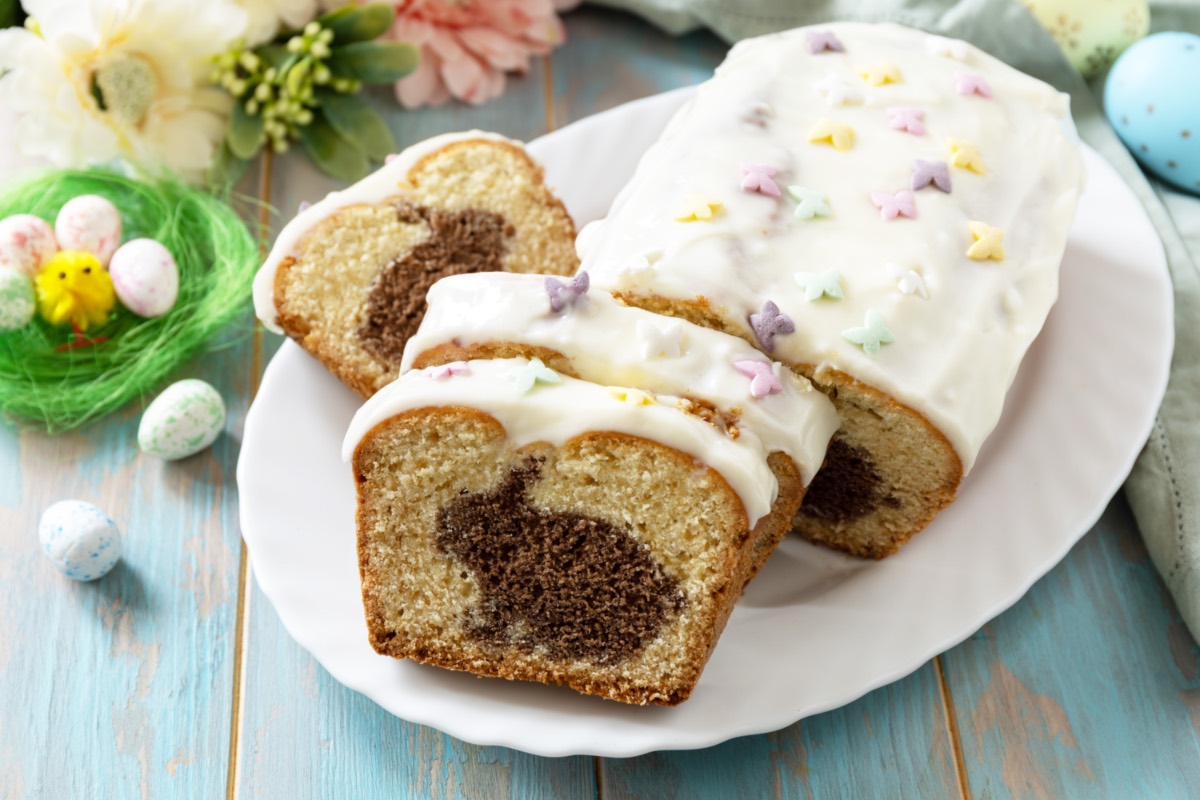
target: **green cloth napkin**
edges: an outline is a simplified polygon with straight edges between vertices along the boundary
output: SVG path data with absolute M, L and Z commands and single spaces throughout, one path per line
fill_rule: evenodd
M 1169 386 L 1151 436 L 1124 487 L 1153 560 L 1168 585 L 1193 636 L 1200 642 L 1200 324 L 1200 199 L 1174 190 L 1143 173 L 1110 128 L 1101 110 L 1102 78 L 1089 85 L 1072 69 L 1047 31 L 1015 0 L 738 0 L 593 0 L 599 4 L 635 12 L 675 35 L 706 25 L 729 42 L 777 30 L 836 20 L 891 21 L 967 40 L 1007 62 L 1071 94 L 1073 115 L 1082 138 L 1109 160 L 1141 199 L 1162 239 L 1175 289 L 1176 341 Z M 1151 2 L 1153 31 L 1180 30 L 1200 33 L 1200 6 L 1193 0 Z

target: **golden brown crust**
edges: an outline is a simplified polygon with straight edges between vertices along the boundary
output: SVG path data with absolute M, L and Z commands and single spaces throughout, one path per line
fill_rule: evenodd
M 493 448 L 504 444 L 504 429 L 492 417 L 472 408 L 443 407 L 409 411 L 386 420 L 367 433 L 354 452 L 353 467 L 358 489 L 358 551 L 366 619 L 372 645 L 380 653 L 483 676 L 558 684 L 625 703 L 675 705 L 688 698 L 742 590 L 786 532 L 803 493 L 798 470 L 788 457 L 774 453 L 769 463 L 780 482 L 779 497 L 770 513 L 748 531 L 743 505 L 726 481 L 711 469 L 704 471 L 704 498 L 720 511 L 721 543 L 711 570 L 715 577 L 690 607 L 685 628 L 677 621 L 664 636 L 685 635 L 680 656 L 665 677 L 649 682 L 630 676 L 637 671 L 625 663 L 600 668 L 596 664 L 548 659 L 514 648 L 489 647 L 473 642 L 435 641 L 430 637 L 411 635 L 404 627 L 415 619 L 404 612 L 390 622 L 383 604 L 393 577 L 372 563 L 372 552 L 379 552 L 379 518 L 381 503 L 404 506 L 410 498 L 393 495 L 383 502 L 378 473 L 380 463 L 391 463 L 399 446 L 426 439 L 434 430 L 438 441 L 469 431 L 485 465 Z M 695 458 L 657 443 L 620 433 L 592 432 L 571 440 L 558 449 L 542 442 L 527 446 L 501 460 L 500 467 L 531 454 L 547 460 L 547 472 L 568 473 L 576 463 L 622 463 L 635 452 L 651 459 L 655 466 L 687 481 L 698 481 Z M 425 486 L 407 483 L 418 503 L 429 502 Z M 397 519 L 412 519 L 412 509 L 396 511 Z M 429 532 L 412 529 L 406 535 L 429 536 Z M 458 491 L 451 485 L 444 490 L 452 497 Z M 568 476 L 566 486 L 576 486 Z
M 454 342 L 443 343 L 430 348 L 417 355 L 412 364 L 412 369 L 422 369 L 459 361 L 523 358 L 529 360 L 540 358 L 548 367 L 561 374 L 578 378 L 568 357 L 552 349 L 540 346 L 504 341 L 490 341 L 464 345 Z

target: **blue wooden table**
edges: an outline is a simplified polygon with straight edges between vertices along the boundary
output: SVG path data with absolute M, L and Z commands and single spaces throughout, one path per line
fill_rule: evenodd
M 851 704 L 771 734 L 742 738 L 704 751 L 656 753 L 632 759 L 540 758 L 501 748 L 469 745 L 431 729 L 400 721 L 331 679 L 289 636 L 256 586 L 240 538 L 234 477 L 243 418 L 279 337 L 254 331 L 248 320 L 179 373 L 213 382 L 230 404 L 229 432 L 203 455 L 170 465 L 138 453 L 135 440 L 140 409 L 132 407 L 76 434 L 52 438 L 32 431 L 0 433 L 0 798 L 387 798 L 408 797 L 621 798 L 630 797 L 793 798 L 1200 798 L 1200 655 L 1149 560 L 1124 499 L 1116 497 L 1094 529 L 1023 600 L 966 641 L 908 676 Z M 490 105 L 403 112 L 379 97 L 400 142 L 414 141 L 440 132 L 479 126 L 526 140 L 618 103 L 705 79 L 727 47 L 707 34 L 670 39 L 629 16 L 587 9 L 568 16 L 569 41 Z M 57 573 L 40 555 L 35 526 L 43 508 L 67 496 L 96 502 L 122 524 L 125 559 L 111 575 L 93 584 L 74 584 Z M 262 219 L 274 231 L 302 199 L 316 199 L 335 186 L 300 157 L 258 163 L 242 187 L 281 212 Z

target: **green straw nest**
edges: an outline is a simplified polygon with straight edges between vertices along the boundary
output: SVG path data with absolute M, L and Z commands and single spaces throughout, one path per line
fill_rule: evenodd
M 176 305 L 162 318 L 142 319 L 118 304 L 105 324 L 88 328 L 87 337 L 106 337 L 106 342 L 59 351 L 74 339 L 70 326 L 53 326 L 38 317 L 22 329 L 0 335 L 0 409 L 14 419 L 43 425 L 50 434 L 75 429 L 154 389 L 222 327 L 245 309 L 258 259 L 257 245 L 234 208 L 220 199 L 171 180 L 139 181 L 106 170 L 57 171 L 0 194 L 0 219 L 19 213 L 32 213 L 53 223 L 60 208 L 69 200 L 83 194 L 98 194 L 110 200 L 122 214 L 124 242 L 141 236 L 157 240 L 173 254 L 179 269 L 179 293 Z

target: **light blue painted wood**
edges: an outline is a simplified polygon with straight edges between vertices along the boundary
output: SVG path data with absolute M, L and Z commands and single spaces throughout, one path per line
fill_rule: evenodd
M 1092 532 L 1018 604 L 944 657 L 946 676 L 953 693 L 971 791 L 978 798 L 1192 798 L 1200 796 L 1200 649 L 1188 634 L 1163 584 L 1152 566 L 1123 496 L 1116 498 Z
M 251 344 L 248 315 L 236 345 L 205 355 L 180 370 L 178 377 L 198 377 L 213 383 L 231 406 L 230 430 L 209 451 L 172 465 L 139 454 L 135 441 L 140 409 L 135 405 L 78 433 L 52 438 L 36 432 L 0 431 L 0 572 L 4 598 L 0 605 L 0 798 L 103 798 L 218 797 L 225 791 L 231 713 L 233 636 L 240 544 L 237 537 L 234 475 L 240 426 L 249 389 Z M 58 574 L 40 553 L 37 522 L 44 507 L 66 497 L 98 503 L 119 523 L 125 556 L 113 573 L 93 583 L 77 584 Z

